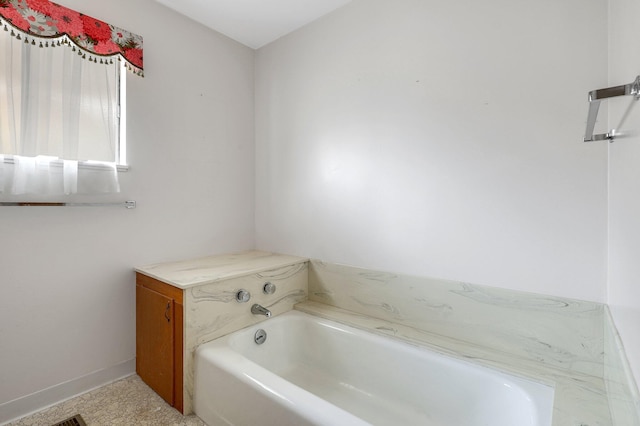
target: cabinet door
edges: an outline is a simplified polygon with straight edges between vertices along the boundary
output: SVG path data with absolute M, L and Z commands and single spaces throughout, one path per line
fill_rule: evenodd
M 137 335 L 136 356 L 136 370 L 139 376 L 169 404 L 174 406 L 174 335 L 175 305 L 173 299 L 139 285 L 136 288 L 136 331 Z

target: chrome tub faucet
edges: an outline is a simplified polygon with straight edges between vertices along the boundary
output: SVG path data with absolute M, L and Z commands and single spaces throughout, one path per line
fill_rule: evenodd
M 271 313 L 269 310 L 262 306 L 258 304 L 253 304 L 251 308 L 251 313 L 255 315 L 264 315 L 268 318 L 271 317 Z

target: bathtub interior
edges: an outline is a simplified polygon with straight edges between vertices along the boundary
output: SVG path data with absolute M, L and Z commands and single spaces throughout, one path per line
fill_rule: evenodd
M 277 395 L 282 395 L 279 389 L 285 382 L 287 391 L 310 394 L 368 423 L 384 425 L 407 424 L 439 425 L 443 424 L 504 426 L 516 424 L 523 426 L 550 426 L 554 392 L 552 387 L 452 358 L 316 317 L 293 311 L 205 345 L 200 350 L 218 351 L 218 355 L 212 355 L 210 362 L 218 362 L 225 352 L 244 364 L 242 376 L 246 378 L 250 369 L 255 375 L 251 381 Z M 267 331 L 267 339 L 263 345 L 255 344 L 253 337 L 258 328 Z M 226 358 L 226 368 L 232 370 L 240 366 Z M 285 397 L 288 402 L 296 396 Z

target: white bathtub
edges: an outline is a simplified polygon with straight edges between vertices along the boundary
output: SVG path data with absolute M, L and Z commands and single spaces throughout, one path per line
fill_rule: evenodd
M 210 426 L 225 425 L 390 425 L 466 426 L 550 426 L 554 392 L 552 387 L 519 378 L 477 365 L 447 357 L 410 345 L 296 311 L 292 311 L 200 346 L 195 356 L 194 412 Z M 254 342 L 254 334 L 260 328 L 267 332 L 266 342 L 260 346 Z

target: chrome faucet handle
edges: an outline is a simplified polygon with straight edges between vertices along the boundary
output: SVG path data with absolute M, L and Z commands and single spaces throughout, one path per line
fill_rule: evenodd
M 264 294 L 268 294 L 269 295 L 275 293 L 276 289 L 276 285 L 270 282 L 266 282 L 263 287 L 263 290 Z
M 241 289 L 236 292 L 236 301 L 240 303 L 244 303 L 249 301 L 251 297 L 251 295 L 249 291 L 242 289 Z

